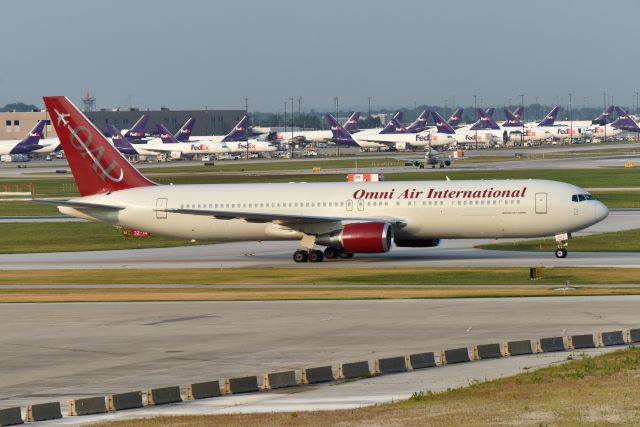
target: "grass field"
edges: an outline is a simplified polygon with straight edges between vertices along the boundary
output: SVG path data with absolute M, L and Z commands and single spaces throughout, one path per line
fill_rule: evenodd
M 168 284 L 201 285 L 241 285 L 418 285 L 440 286 L 457 285 L 490 286 L 528 286 L 534 284 L 541 287 L 562 285 L 568 280 L 574 284 L 617 284 L 640 283 L 640 268 L 562 267 L 548 267 L 542 269 L 542 278 L 534 282 L 529 280 L 529 269 L 522 267 L 470 267 L 453 270 L 447 267 L 403 268 L 349 268 L 333 267 L 328 263 L 322 267 L 223 269 L 111 269 L 107 275 L 102 269 L 89 270 L 85 269 L 43 270 L 1 270 L 0 284 Z
M 615 168 L 558 170 L 550 169 L 520 170 L 458 170 L 452 169 L 441 171 L 424 170 L 420 171 L 413 168 L 407 168 L 407 172 L 385 174 L 385 179 L 390 181 L 407 180 L 444 180 L 448 177 L 455 180 L 472 179 L 545 179 L 556 180 L 570 183 L 587 188 L 618 187 L 623 188 L 640 187 L 640 168 Z M 346 182 L 346 177 L 344 173 L 336 174 L 321 174 L 287 175 L 275 173 L 254 175 L 249 173 L 229 174 L 208 174 L 198 173 L 179 175 L 170 178 L 165 175 L 155 176 L 150 173 L 150 177 L 161 183 L 189 184 L 218 183 L 302 182 Z M 32 182 L 37 197 L 69 197 L 78 195 L 75 185 L 70 176 L 65 178 L 37 179 L 22 179 L 0 180 L 0 189 L 4 185 L 8 185 L 13 189 L 18 184 L 24 191 Z
M 609 208 L 640 208 L 640 192 L 636 191 L 626 191 L 610 192 L 592 191 L 591 193 L 600 201 L 605 204 Z
M 159 167 L 145 167 L 142 172 L 146 174 L 189 173 L 232 172 L 270 171 L 295 170 L 311 170 L 317 167 L 324 169 L 351 169 L 385 167 L 392 167 L 403 166 L 405 161 L 392 158 L 380 157 L 378 158 L 354 159 L 318 159 L 302 161 L 296 160 L 269 162 L 246 163 L 216 162 L 215 166 L 181 166 Z
M 640 229 L 633 229 L 616 232 L 602 233 L 586 236 L 580 236 L 569 240 L 568 250 L 579 252 L 640 252 Z M 482 245 L 475 246 L 480 249 L 503 250 L 526 251 L 553 251 L 556 247 L 556 242 L 552 239 L 543 239 L 541 240 L 530 240 Z
M 186 301 L 287 301 L 310 300 L 363 300 L 408 299 L 477 298 L 530 297 L 597 296 L 628 295 L 640 295 L 640 287 L 595 287 L 583 288 L 571 291 L 558 291 L 548 287 L 528 288 L 519 287 L 487 288 L 480 286 L 472 288 L 391 288 L 387 289 L 370 288 L 333 287 L 312 289 L 270 288 L 257 289 L 247 288 L 234 288 L 232 286 L 221 289 L 193 288 L 118 288 L 120 289 L 86 287 L 82 288 L 35 289 L 22 288 L 18 289 L 0 289 L 0 303 L 50 303 L 73 302 L 163 302 Z
M 500 297 L 531 297 L 575 295 L 640 295 L 640 286 L 634 287 L 615 285 L 640 283 L 640 269 L 588 268 L 545 268 L 542 272 L 542 279 L 530 282 L 528 268 L 467 268 L 453 271 L 449 268 L 361 269 L 328 268 L 232 269 L 171 269 L 114 269 L 105 274 L 105 270 L 4 270 L 0 276 L 0 284 L 16 284 L 27 285 L 18 289 L 0 289 L 0 303 L 33 302 L 164 301 L 224 301 L 390 299 Z M 107 285 L 112 284 L 150 285 L 163 284 L 200 285 L 171 288 L 157 287 L 104 288 L 91 285 Z M 566 292 L 558 290 L 567 280 L 576 285 L 585 284 L 597 285 Z M 52 288 L 42 289 L 28 285 L 83 285 L 77 288 Z M 361 285 L 378 285 L 373 288 Z M 213 288 L 206 285 L 221 285 Z M 294 285 L 287 288 L 279 285 Z
M 566 363 L 487 382 L 475 382 L 468 386 L 440 393 L 416 392 L 410 400 L 364 408 L 337 411 L 246 414 L 242 415 L 176 416 L 102 423 L 97 425 L 114 427 L 191 426 L 195 427 L 219 425 L 228 426 L 266 425 L 299 426 L 458 426 L 493 426 L 498 425 L 513 426 L 636 426 L 640 424 L 640 408 L 637 403 L 638 391 L 640 384 L 640 349 L 632 348 L 593 357 L 579 357 Z M 478 371 L 478 380 L 482 380 L 482 372 Z
M 474 170 L 418 171 L 413 168 L 407 168 L 407 172 L 385 174 L 385 179 L 389 181 L 407 180 L 412 181 L 444 180 L 448 177 L 453 180 L 472 179 L 547 179 L 567 182 L 586 188 L 627 188 L 640 187 L 640 171 L 636 168 L 620 168 L 606 169 L 538 170 Z M 302 182 L 346 182 L 345 174 L 309 174 L 299 175 L 267 174 L 253 175 L 248 172 L 237 174 L 194 173 L 171 176 L 150 174 L 151 178 L 161 184 L 210 184 L 243 183 Z M 78 197 L 77 189 L 70 176 L 66 178 L 36 179 L 30 180 L 22 179 L 0 180 L 0 188 L 7 186 L 13 190 L 19 187 L 23 192 L 32 184 L 35 191 L 35 197 Z M 15 202 L 0 202 L 0 216 L 29 215 L 55 215 L 54 208 L 35 204 L 29 207 L 29 202 Z M 640 192 L 633 190 L 626 192 L 599 192 L 597 190 L 593 192 L 612 208 L 628 208 L 640 206 Z M 371 160 L 384 163 L 390 159 Z
M 45 222 L 41 223 L 8 223 L 0 224 L 0 253 L 22 253 L 81 251 L 119 249 L 131 249 L 155 247 L 170 247 L 197 244 L 210 244 L 213 242 L 203 242 L 191 243 L 186 240 L 168 238 L 154 235 L 147 237 L 124 237 L 121 230 L 108 225 L 90 222 L 64 222 L 58 223 Z

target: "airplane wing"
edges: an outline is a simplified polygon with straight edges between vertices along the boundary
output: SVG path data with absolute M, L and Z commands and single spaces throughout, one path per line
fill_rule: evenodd
M 406 226 L 406 220 L 400 218 L 386 217 L 352 217 L 330 216 L 301 215 L 297 214 L 282 214 L 251 212 L 244 212 L 213 210 L 199 209 L 166 209 L 166 212 L 191 215 L 210 216 L 219 219 L 242 219 L 248 222 L 272 222 L 285 225 L 302 224 L 317 224 L 346 221 L 359 222 L 383 222 L 400 227 Z

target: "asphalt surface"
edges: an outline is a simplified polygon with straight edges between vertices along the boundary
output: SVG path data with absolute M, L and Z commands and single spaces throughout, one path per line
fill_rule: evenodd
M 364 360 L 489 343 L 640 327 L 638 311 L 640 296 L 608 297 L 514 298 L 482 299 L 335 301 L 208 302 L 126 303 L 0 304 L 0 323 L 3 327 L 0 343 L 0 407 L 5 407 L 91 396 L 249 375 Z M 458 384 L 449 380 L 450 368 L 437 371 L 419 383 L 410 373 L 402 380 L 396 378 L 395 393 L 405 394 L 429 388 L 436 377 L 441 386 Z M 473 364 L 473 371 L 464 373 L 478 379 L 520 370 L 520 362 L 505 371 L 502 364 Z M 363 389 L 345 390 L 344 400 L 358 402 Z M 342 395 L 332 387 L 327 387 L 326 397 Z
M 569 245 L 569 256 L 564 259 L 556 259 L 551 252 L 533 252 L 499 251 L 474 249 L 475 245 L 494 242 L 486 239 L 468 239 L 464 240 L 444 240 L 438 248 L 395 248 L 386 254 L 356 255 L 353 259 L 327 261 L 322 264 L 295 264 L 291 259 L 291 255 L 298 246 L 298 242 L 242 242 L 212 245 L 126 250 L 21 254 L 0 254 L 0 269 L 77 269 L 176 268 L 245 268 L 266 267 L 313 268 L 323 265 L 341 268 L 370 267 L 488 266 L 577 266 L 640 267 L 640 253 L 572 252 Z M 640 210 L 613 210 L 607 219 L 575 235 L 632 229 L 640 227 Z

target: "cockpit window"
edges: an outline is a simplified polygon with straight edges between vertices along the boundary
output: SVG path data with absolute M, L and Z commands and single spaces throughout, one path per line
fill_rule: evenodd
M 572 195 L 572 202 L 580 202 L 590 200 L 595 200 L 595 198 L 590 194 L 576 194 Z

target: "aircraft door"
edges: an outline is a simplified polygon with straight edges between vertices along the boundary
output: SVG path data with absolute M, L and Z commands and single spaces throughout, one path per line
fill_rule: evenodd
M 348 211 L 352 211 L 353 209 L 353 200 L 350 199 L 346 201 L 346 210 Z
M 536 210 L 536 214 L 546 214 L 547 212 L 547 193 L 536 193 L 535 206 Z
M 156 204 L 156 218 L 159 219 L 166 219 L 167 217 L 167 209 L 168 199 L 166 198 L 158 198 Z

